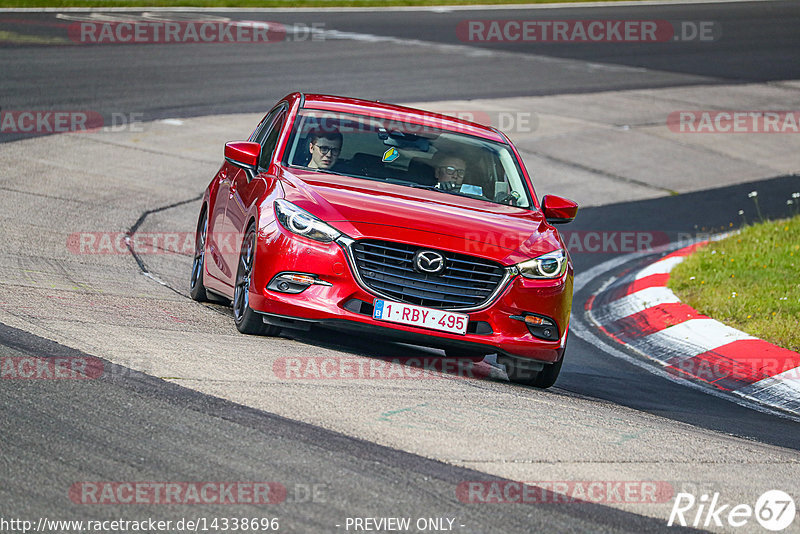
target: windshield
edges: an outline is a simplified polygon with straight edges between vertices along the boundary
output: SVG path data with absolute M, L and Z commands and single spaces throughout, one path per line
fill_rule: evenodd
M 300 110 L 284 158 L 286 164 L 313 170 L 393 183 L 404 186 L 469 197 L 499 204 L 528 208 L 533 204 L 516 158 L 508 145 L 449 130 L 419 125 L 404 121 L 317 110 Z

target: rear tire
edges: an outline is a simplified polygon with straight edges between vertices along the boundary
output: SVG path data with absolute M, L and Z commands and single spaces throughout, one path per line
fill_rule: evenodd
M 240 332 L 249 335 L 258 335 L 275 336 L 280 333 L 280 328 L 273 325 L 268 325 L 264 323 L 261 316 L 249 307 L 249 293 L 254 266 L 257 241 L 257 234 L 255 225 L 251 223 L 245 234 L 239 258 L 234 295 L 232 304 L 235 325 Z
M 207 228 L 208 224 L 207 211 L 204 207 L 199 218 L 196 231 L 195 248 L 192 269 L 190 279 L 190 295 L 193 300 L 200 302 L 207 302 L 209 299 L 203 283 L 203 279 L 205 267 L 204 265 L 205 247 L 207 236 Z

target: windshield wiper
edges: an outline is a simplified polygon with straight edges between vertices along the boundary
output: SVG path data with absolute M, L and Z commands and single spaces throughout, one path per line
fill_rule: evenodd
M 423 189 L 441 191 L 434 186 L 426 185 L 415 182 L 389 177 L 391 178 L 384 178 L 383 181 L 390 184 L 399 185 Z
M 406 185 L 409 185 L 410 187 L 428 190 L 446 192 L 441 189 L 440 189 L 435 186 L 421 184 L 417 183 L 410 182 Z
M 475 195 L 471 195 L 454 189 L 444 189 L 434 186 L 419 184 L 414 183 L 412 187 L 428 190 L 451 194 L 468 198 L 475 198 Z
M 399 185 L 403 185 L 415 188 L 446 193 L 451 194 L 455 194 L 461 196 L 469 196 L 455 190 L 448 190 L 442 189 L 434 185 L 427 185 L 403 180 L 395 179 L 388 179 L 387 182 Z

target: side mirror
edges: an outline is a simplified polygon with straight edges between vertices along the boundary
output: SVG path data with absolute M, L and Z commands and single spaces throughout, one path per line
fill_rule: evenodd
M 578 211 L 578 204 L 572 201 L 555 195 L 545 195 L 542 200 L 542 208 L 546 221 L 551 224 L 557 224 L 568 223 L 574 220 Z
M 259 143 L 247 142 L 230 142 L 225 144 L 224 155 L 225 159 L 230 163 L 249 171 L 254 172 L 257 168 L 261 150 L 261 146 Z

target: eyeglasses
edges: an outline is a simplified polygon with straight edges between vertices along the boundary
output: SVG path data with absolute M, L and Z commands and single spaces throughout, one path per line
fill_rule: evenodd
M 455 175 L 462 179 L 465 175 L 465 169 L 458 169 L 452 166 L 438 167 L 444 170 L 445 174 L 449 176 L 453 176 Z
M 339 156 L 341 149 L 336 147 L 328 146 L 324 146 L 318 145 L 314 144 L 320 151 L 322 155 L 326 155 L 330 152 L 332 156 Z

